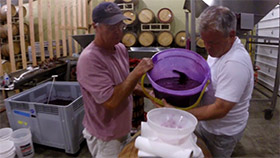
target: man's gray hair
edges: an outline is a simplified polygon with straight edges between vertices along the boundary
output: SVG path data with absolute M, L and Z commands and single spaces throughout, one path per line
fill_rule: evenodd
M 220 6 L 210 6 L 203 11 L 199 17 L 199 33 L 204 32 L 208 30 L 213 30 L 222 32 L 224 35 L 224 36 L 228 37 L 231 30 L 232 31 L 236 31 L 236 18 L 235 14 L 226 7 Z

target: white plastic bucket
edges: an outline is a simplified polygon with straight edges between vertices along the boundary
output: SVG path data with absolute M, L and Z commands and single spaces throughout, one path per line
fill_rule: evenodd
M 30 158 L 34 156 L 34 149 L 32 141 L 32 137 L 31 134 L 30 129 L 26 128 L 21 128 L 16 130 L 11 134 L 11 138 L 10 139 L 14 142 L 16 150 L 17 156 L 20 158 Z
M 13 131 L 11 128 L 1 128 L 0 131 L 0 143 L 2 141 L 9 140 L 11 135 Z
M 9 140 L 3 140 L 5 141 L 1 141 L 0 144 L 0 157 L 3 158 L 14 158 L 16 153 L 15 151 L 14 142 Z

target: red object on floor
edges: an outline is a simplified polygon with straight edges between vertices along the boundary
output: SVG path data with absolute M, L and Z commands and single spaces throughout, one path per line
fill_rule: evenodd
M 132 68 L 136 67 L 141 60 L 136 58 L 130 58 L 129 61 L 130 67 Z
M 255 65 L 254 68 L 254 80 L 256 84 L 258 80 L 258 70 L 260 70 L 260 67 Z

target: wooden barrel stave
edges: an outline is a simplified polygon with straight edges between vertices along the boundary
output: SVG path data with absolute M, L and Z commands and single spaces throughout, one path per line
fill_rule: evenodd
M 25 35 L 29 34 L 29 25 L 25 23 L 24 24 L 24 33 Z

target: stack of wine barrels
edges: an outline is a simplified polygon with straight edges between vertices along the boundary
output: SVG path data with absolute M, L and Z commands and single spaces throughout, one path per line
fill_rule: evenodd
M 140 33 L 138 38 L 139 42 L 142 46 L 150 46 L 155 43 L 155 40 L 159 46 L 167 47 L 171 45 L 173 41 L 173 34 L 169 31 L 160 30 L 160 27 L 159 30 L 155 31 L 154 32 L 152 28 L 150 31 L 144 31 Z M 141 10 L 138 15 L 139 21 L 143 24 L 155 23 L 162 24 L 170 24 L 173 20 L 173 15 L 172 11 L 168 8 L 162 8 L 157 12 L 157 16 L 156 17 L 152 10 L 145 8 Z M 157 27 L 157 25 L 154 26 Z
M 124 11 L 123 15 L 131 19 L 129 20 L 124 20 L 124 23 L 128 26 L 127 29 L 124 34 L 122 40 L 122 42 L 125 46 L 130 47 L 135 46 L 137 42 L 137 36 L 135 32 L 136 29 L 137 31 L 137 22 L 138 24 L 137 13 L 136 15 L 135 11 L 131 10 L 127 10 L 125 11 Z M 127 1 L 129 0 L 125 0 Z
M 138 22 L 137 14 L 135 11 L 135 7 L 138 5 L 139 1 L 140 0 L 116 0 L 115 3 L 118 3 L 122 5 L 125 5 L 126 9 L 124 9 L 123 14 L 125 16 L 131 19 L 129 20 L 124 20 L 124 22 L 127 26 L 127 29 L 126 29 L 122 38 L 122 43 L 127 47 L 131 47 L 136 45 L 137 43 L 137 32 L 138 26 L 139 20 Z M 130 6 L 131 8 L 128 7 Z
M 7 5 L 3 5 L 0 9 L 0 45 L 1 53 L 2 57 L 9 57 L 9 53 L 8 36 L 7 14 L 8 7 Z M 19 32 L 19 25 L 17 21 L 13 19 L 19 19 L 17 18 L 19 15 L 19 7 L 17 6 L 11 5 L 11 15 L 13 20 L 12 21 L 12 34 L 14 37 L 13 44 L 14 48 L 14 54 L 16 55 L 20 53 Z M 27 35 L 28 35 L 29 31 L 29 27 L 28 24 L 24 24 L 24 34 Z M 23 8 L 23 16 L 26 16 L 27 12 L 26 8 L 24 6 Z M 16 39 L 15 37 L 16 35 L 17 37 Z
M 173 34 L 169 31 L 162 31 L 164 32 L 160 32 L 157 37 L 157 42 L 158 40 L 159 45 L 166 47 L 171 45 L 173 41 Z M 158 17 L 159 22 L 164 23 L 171 23 L 173 20 L 173 12 L 168 8 L 163 8 L 159 10 L 157 14 L 157 19 Z
M 141 46 L 147 47 L 152 45 L 155 41 L 155 36 L 153 32 L 151 31 L 142 31 L 139 33 L 138 40 Z M 155 15 L 153 11 L 147 8 L 142 8 L 138 14 L 138 18 L 141 24 L 147 24 L 155 22 Z
M 143 8 L 136 13 L 135 8 L 138 4 L 140 0 L 104 0 L 104 1 L 117 3 L 122 10 L 123 7 L 123 15 L 130 18 L 132 20 L 124 20 L 124 22 L 127 26 L 127 27 L 122 38 L 122 42 L 126 47 L 141 46 L 146 47 L 155 46 L 170 47 L 174 43 L 178 47 L 186 47 L 186 40 L 185 31 L 180 31 L 174 36 L 170 30 L 170 29 L 162 29 L 162 26 L 158 29 L 142 29 L 140 24 L 151 24 L 151 28 L 152 26 L 159 27 L 153 24 L 168 24 L 169 28 L 170 28 L 174 18 L 173 12 L 168 8 L 162 8 L 158 10 L 156 15 L 152 10 L 147 8 Z M 122 6 L 125 5 L 129 5 L 134 4 L 134 8 L 130 10 Z

